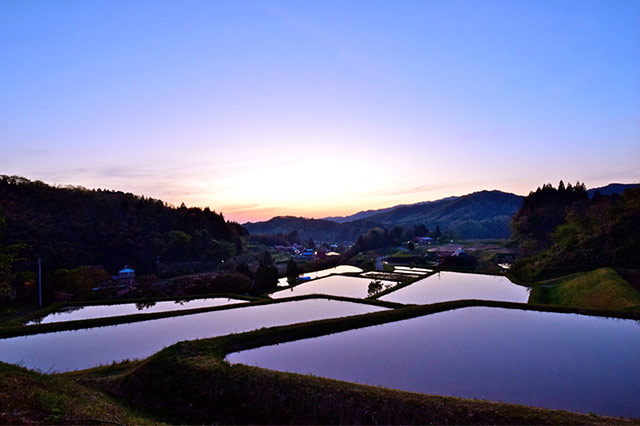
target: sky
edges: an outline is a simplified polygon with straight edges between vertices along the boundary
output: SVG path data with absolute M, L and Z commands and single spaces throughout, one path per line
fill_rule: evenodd
M 238 222 L 265 220 L 277 215 L 324 217 L 493 189 L 524 194 L 547 182 L 582 181 L 589 187 L 640 181 L 640 0 L 585 0 L 309 1 L 119 0 L 63 1 L 1 0 L 0 5 L 0 174 L 17 175 L 54 184 L 120 190 L 163 200 L 176 205 L 207 206 Z

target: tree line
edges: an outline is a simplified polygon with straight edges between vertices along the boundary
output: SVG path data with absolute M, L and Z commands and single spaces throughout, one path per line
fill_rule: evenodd
M 565 185 L 561 180 L 557 188 L 547 184 L 530 193 L 525 199 L 521 208 L 512 220 L 512 241 L 517 244 L 519 257 L 512 270 L 514 277 L 526 282 L 550 278 L 574 272 L 590 270 L 605 266 L 623 268 L 637 268 L 640 263 L 640 188 L 626 189 L 623 194 L 602 195 L 596 191 L 590 200 L 585 185 L 579 182 L 574 185 Z
M 183 204 L 177 208 L 159 200 L 122 192 L 98 189 L 92 190 L 75 186 L 54 186 L 20 177 L 2 175 L 0 179 L 0 203 L 4 216 L 4 248 L 20 245 L 19 255 L 14 254 L 12 287 L 18 291 L 30 274 L 32 280 L 38 258 L 42 258 L 45 273 L 51 274 L 58 269 L 72 269 L 82 265 L 99 265 L 113 274 L 126 264 L 134 267 L 141 274 L 157 274 L 158 265 L 180 262 L 219 262 L 242 252 L 242 236 L 248 234 L 239 224 L 225 220 L 222 214 L 206 208 L 188 208 Z M 8 257 L 0 253 L 0 276 L 2 273 L 2 261 Z

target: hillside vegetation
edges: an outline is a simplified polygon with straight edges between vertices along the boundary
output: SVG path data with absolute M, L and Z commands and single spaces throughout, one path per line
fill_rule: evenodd
M 142 415 L 122 402 L 115 400 L 96 388 L 81 385 L 67 376 L 42 374 L 0 362 L 0 424 L 76 424 L 80 425 L 95 424 L 159 424 L 147 415 Z
M 26 260 L 13 266 L 18 270 L 23 269 L 36 270 L 35 263 L 40 256 L 48 272 L 60 268 L 76 268 L 81 265 L 101 265 L 110 271 L 116 271 L 126 264 L 133 265 L 139 273 L 156 273 L 157 263 L 188 262 L 196 261 L 219 262 L 241 251 L 242 247 L 240 236 L 246 232 L 238 224 L 225 221 L 223 215 L 207 209 L 180 207 L 176 208 L 159 200 L 117 191 L 91 190 L 79 187 L 54 187 L 41 182 L 18 177 L 0 176 L 0 205 L 7 222 L 3 244 L 24 244 L 19 256 Z
M 243 224 L 243 227 L 248 230 L 251 234 L 265 234 L 272 235 L 281 234 L 286 235 L 297 231 L 297 234 L 302 241 L 306 241 L 310 238 L 317 241 L 339 242 L 346 241 L 353 241 L 366 232 L 377 225 L 367 220 L 342 224 L 328 220 L 320 219 L 313 219 L 289 216 L 277 216 L 267 221 Z
M 296 230 L 304 241 L 309 238 L 321 241 L 337 241 L 354 240 L 374 227 L 386 228 L 422 225 L 434 230 L 437 226 L 446 234 L 456 238 L 508 238 L 510 233 L 509 225 L 513 214 L 517 212 L 521 205 L 523 197 L 499 191 L 481 191 L 460 197 L 452 197 L 430 202 L 399 206 L 364 215 L 359 213 L 353 216 L 363 218 L 356 220 L 339 219 L 344 223 L 339 223 L 328 220 L 310 219 L 291 217 L 277 217 L 265 222 L 247 223 L 243 225 L 251 234 L 287 234 Z
M 569 307 L 614 310 L 640 310 L 640 292 L 635 289 L 612 268 L 601 268 L 590 272 L 578 273 L 559 279 L 541 283 L 532 289 L 528 303 L 543 304 L 549 304 Z
M 514 278 L 523 282 L 531 282 L 558 277 L 575 272 L 586 271 L 601 267 L 636 268 L 640 265 L 640 188 L 626 189 L 622 196 L 616 194 L 607 196 L 595 193 L 592 199 L 588 198 L 587 192 L 583 184 L 569 185 L 565 187 L 561 181 L 557 189 L 548 184 L 538 189 L 525 198 L 522 207 L 514 217 L 512 224 L 513 231 L 512 240 L 518 246 L 519 259 L 514 265 L 511 272 Z

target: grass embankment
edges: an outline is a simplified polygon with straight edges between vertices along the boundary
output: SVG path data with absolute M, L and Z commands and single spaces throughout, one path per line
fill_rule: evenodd
M 149 313 L 144 313 L 79 320 L 29 325 L 11 325 L 0 328 L 0 339 L 5 338 L 26 335 L 91 328 L 143 321 L 209 312 L 244 308 L 248 307 L 283 303 L 311 299 L 324 299 L 371 305 L 394 309 L 405 305 L 396 303 L 376 300 L 348 298 L 348 297 L 311 294 L 273 300 L 269 299 L 260 299 L 255 302 L 189 309 Z
M 338 332 L 468 306 L 485 306 L 506 307 L 557 312 L 560 308 L 547 309 L 514 303 L 475 301 L 457 301 L 424 306 L 415 306 L 346 318 L 317 321 L 309 323 L 278 327 L 216 338 L 178 343 L 139 363 L 125 374 L 97 379 L 95 383 L 110 391 L 113 395 L 188 423 L 337 424 L 636 424 L 640 422 L 522 406 L 518 405 L 421 394 L 355 384 L 334 380 L 274 371 L 241 365 L 229 365 L 223 361 L 227 353 Z M 625 314 L 636 318 L 640 318 L 640 314 Z
M 158 424 L 157 420 L 124 403 L 109 396 L 97 388 L 84 386 L 69 378 L 61 375 L 47 375 L 34 372 L 16 366 L 0 363 L 0 424 Z
M 544 304 L 570 307 L 628 311 L 640 311 L 640 292 L 634 288 L 615 271 L 611 268 L 602 268 L 587 272 L 581 272 L 557 279 L 541 282 L 532 289 L 529 299 L 529 303 L 536 304 Z

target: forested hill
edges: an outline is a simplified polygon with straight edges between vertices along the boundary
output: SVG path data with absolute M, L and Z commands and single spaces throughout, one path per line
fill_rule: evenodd
M 608 195 L 617 194 L 622 195 L 626 189 L 632 189 L 640 187 L 640 184 L 630 184 L 612 183 L 602 187 L 594 188 L 587 190 L 588 197 L 592 199 L 596 191 L 600 193 L 600 195 Z
M 412 207 L 452 200 L 459 197 L 452 196 L 443 199 L 432 201 L 421 202 L 412 204 L 404 204 L 398 205 L 391 207 L 374 210 L 361 211 L 352 215 L 346 216 L 341 216 L 327 217 L 323 219 L 329 220 L 340 223 L 352 222 L 353 221 L 370 218 L 370 217 L 383 214 L 396 209 L 404 207 Z
M 590 199 L 584 184 L 566 185 L 561 181 L 557 188 L 547 184 L 528 195 L 513 220 L 513 241 L 518 245 L 519 259 L 514 265 L 511 272 L 516 278 L 524 282 L 532 282 L 569 274 L 574 272 L 587 271 L 602 267 L 609 267 L 639 269 L 640 261 L 640 188 L 628 188 L 620 195 L 614 192 L 605 196 L 598 191 Z
M 368 220 L 391 225 L 408 225 L 422 223 L 431 229 L 437 225 L 464 238 L 507 238 L 510 233 L 509 225 L 512 215 L 516 213 L 522 204 L 523 197 L 518 195 L 494 190 L 476 192 L 464 196 L 447 198 L 429 203 L 422 203 L 399 207 L 383 213 L 369 217 Z
M 242 225 L 252 234 L 261 234 L 272 235 L 281 234 L 286 235 L 295 231 L 304 242 L 310 238 L 317 241 L 334 241 L 338 242 L 349 241 L 355 241 L 359 236 L 364 234 L 370 229 L 381 225 L 364 220 L 341 224 L 333 221 L 322 219 L 312 219 L 289 216 L 279 216 L 263 222 L 247 223 Z
M 327 220 L 286 217 L 277 217 L 265 222 L 243 224 L 253 234 L 287 234 L 295 230 L 303 240 L 310 237 L 316 240 L 327 241 L 348 239 L 353 240 L 373 227 L 393 228 L 395 226 L 407 227 L 422 224 L 432 230 L 439 226 L 443 231 L 457 238 L 507 238 L 510 234 L 510 225 L 511 218 L 521 206 L 523 197 L 514 194 L 497 191 L 482 191 L 459 197 L 451 197 L 436 201 L 405 205 L 379 211 L 362 219 L 339 223 Z
M 102 265 L 109 271 L 116 271 L 126 264 L 135 266 L 142 273 L 155 271 L 156 262 L 213 261 L 233 255 L 241 246 L 240 235 L 245 232 L 239 224 L 225 221 L 222 215 L 208 209 L 180 207 L 176 208 L 158 200 L 121 192 L 102 190 L 90 190 L 79 187 L 57 187 L 19 177 L 0 176 L 0 214 L 7 218 L 3 244 L 25 244 L 19 255 L 32 265 L 40 256 L 50 271 L 59 267 L 74 268 L 80 265 Z

